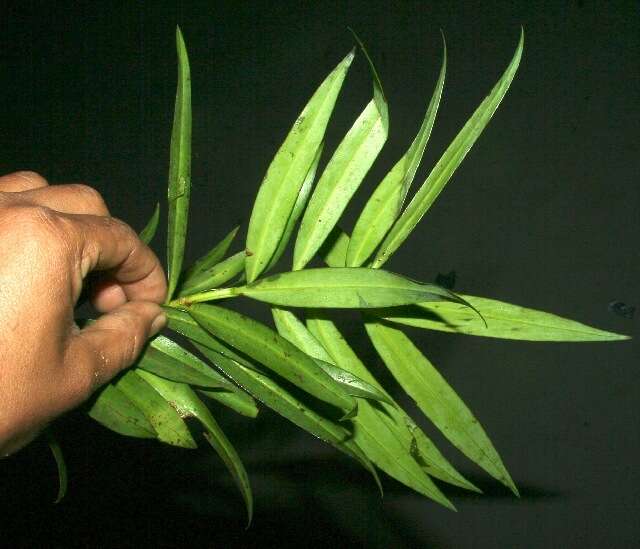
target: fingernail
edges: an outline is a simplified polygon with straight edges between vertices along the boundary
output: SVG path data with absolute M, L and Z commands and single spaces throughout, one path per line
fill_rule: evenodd
M 154 319 L 151 325 L 150 332 L 149 336 L 151 337 L 156 335 L 160 330 L 166 326 L 167 320 L 166 313 L 162 312 Z

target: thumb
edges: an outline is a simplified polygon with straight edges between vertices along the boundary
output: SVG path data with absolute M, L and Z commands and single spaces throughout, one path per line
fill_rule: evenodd
M 158 333 L 166 323 L 166 317 L 161 307 L 157 303 L 141 301 L 130 301 L 102 316 L 96 321 L 72 335 L 68 343 L 64 361 L 68 382 L 67 386 L 73 394 L 69 395 L 74 402 L 68 403 L 72 406 L 86 399 L 94 390 L 111 379 L 122 370 L 134 363 L 142 351 L 148 339 Z

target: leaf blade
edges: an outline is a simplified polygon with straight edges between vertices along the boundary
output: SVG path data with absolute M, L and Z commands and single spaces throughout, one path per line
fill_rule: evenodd
M 272 315 L 279 334 L 315 360 L 317 365 L 334 380 L 342 385 L 346 392 L 352 396 L 364 399 L 375 400 L 393 405 L 388 396 L 366 381 L 354 374 L 337 366 L 324 348 L 297 317 L 290 311 L 284 309 L 272 307 Z
M 238 294 L 279 306 L 321 308 L 366 308 L 389 307 L 433 300 L 449 299 L 461 302 L 455 294 L 434 284 L 420 283 L 387 271 L 362 268 L 314 268 L 273 275 L 259 280 L 246 286 L 235 288 Z
M 353 420 L 365 430 L 366 442 L 360 442 L 363 449 L 376 465 L 396 479 L 424 494 L 434 492 L 431 484 L 423 485 L 422 471 L 449 484 L 473 491 L 480 492 L 477 488 L 458 473 L 432 442 L 385 390 L 360 360 L 333 322 L 324 311 L 315 310 L 309 312 L 307 319 L 308 328 L 327 350 L 331 356 L 332 360 L 348 371 L 352 372 L 375 386 L 393 402 L 393 406 L 360 403 L 364 413 Z M 359 433 L 356 428 L 355 437 L 359 441 Z M 380 436 L 374 436 L 377 431 L 381 431 Z M 384 444 L 380 443 L 384 436 Z
M 233 384 L 194 355 L 172 340 L 159 334 L 151 340 L 145 351 L 137 362 L 138 368 L 175 382 L 185 383 L 202 387 L 217 388 L 233 391 L 237 389 Z
M 233 410 L 239 414 L 253 419 L 258 416 L 259 410 L 253 398 L 242 389 L 232 392 L 216 390 L 197 389 L 199 393 Z
M 247 281 L 251 282 L 257 278 L 267 266 L 279 244 L 302 185 L 323 137 L 337 98 L 354 55 L 351 51 L 325 79 L 304 108 L 274 158 L 261 184 L 251 215 L 246 243 L 247 257 L 245 268 Z
M 129 370 L 116 381 L 115 386 L 123 392 L 143 413 L 156 432 L 158 440 L 174 446 L 186 448 L 196 448 L 197 446 L 185 424 L 174 408 L 155 391 L 151 385 L 146 381 L 134 370 Z
M 425 114 L 421 127 L 409 148 L 403 156 L 394 166 L 377 187 L 367 202 L 357 221 L 353 231 L 347 255 L 346 266 L 353 267 L 358 267 L 364 264 L 384 238 L 386 234 L 401 211 L 407 193 L 417 170 L 430 137 L 442 94 L 446 72 L 446 44 L 443 36 L 443 60 L 438 80 Z
M 188 313 L 206 330 L 275 372 L 303 390 L 321 400 L 348 412 L 353 412 L 357 406 L 355 400 L 344 391 L 340 385 L 335 382 L 308 356 L 268 327 L 250 318 L 230 310 L 210 305 L 197 304 L 190 307 Z
M 378 485 L 380 485 L 375 470 L 368 459 L 353 440 L 350 432 L 342 426 L 320 415 L 280 386 L 266 375 L 259 372 L 257 368 L 244 360 L 238 362 L 201 343 L 195 343 L 196 348 L 201 352 L 227 375 L 243 387 L 258 400 L 299 427 L 355 459 L 366 469 L 371 472 Z M 213 345 L 219 348 L 219 344 L 213 341 Z
M 542 311 L 487 298 L 468 295 L 460 295 L 482 313 L 487 325 L 457 305 L 445 303 L 421 303 L 409 308 L 371 310 L 372 314 L 390 322 L 445 332 L 505 339 L 531 341 L 563 342 L 610 341 L 629 339 L 629 336 L 601 330 L 554 314 Z
M 139 238 L 147 245 L 152 241 L 157 231 L 158 226 L 159 222 L 160 210 L 160 206 L 159 202 L 157 202 L 152 215 L 148 222 L 139 234 Z
M 177 26 L 176 33 L 176 41 L 178 56 L 178 80 L 170 152 L 170 160 L 168 194 L 168 225 L 167 248 L 168 284 L 167 303 L 171 299 L 178 282 L 182 267 L 188 219 L 188 214 L 191 186 L 191 129 L 192 125 L 191 102 L 191 82 L 188 56 L 181 31 Z
M 375 100 L 371 100 L 345 136 L 327 165 L 317 185 L 302 219 L 295 245 L 293 270 L 300 270 L 308 263 L 320 248 L 337 222 L 378 155 L 388 136 L 388 125 Z
M 240 227 L 237 226 L 224 236 L 222 240 L 215 245 L 211 250 L 194 262 L 194 264 L 185 271 L 181 278 L 181 287 L 189 284 L 191 279 L 197 276 L 202 272 L 210 269 L 219 263 L 224 258 L 236 235 Z
M 248 522 L 247 527 L 251 524 L 253 513 L 253 498 L 251 488 L 246 470 L 237 452 L 222 430 L 210 411 L 189 385 L 182 383 L 177 383 L 143 371 L 138 374 L 157 391 L 160 396 L 170 403 L 182 419 L 192 417 L 198 420 L 205 429 L 205 437 L 221 459 L 234 480 L 244 501 L 247 513 Z
M 60 503 L 67 493 L 68 483 L 68 475 L 67 468 L 63 452 L 57 439 L 53 433 L 50 427 L 46 429 L 47 442 L 55 461 L 58 475 L 58 490 L 56 498 L 54 501 L 55 504 Z
M 384 264 L 406 239 L 436 199 L 453 174 L 486 126 L 508 90 L 517 70 L 521 58 L 524 40 L 524 34 L 522 30 L 518 45 L 509 65 L 490 93 L 482 102 L 446 150 L 423 184 L 404 211 L 394 224 L 379 248 L 372 263 L 372 267 L 379 268 Z
M 89 416 L 105 427 L 121 435 L 139 438 L 157 438 L 157 433 L 142 411 L 119 389 L 114 384 L 108 384 L 101 391 L 89 411 Z
M 273 256 L 264 271 L 265 273 L 271 270 L 282 256 L 291 237 L 296 225 L 306 206 L 313 187 L 317 169 L 325 142 L 321 142 L 304 181 L 284 230 L 283 235 Z
M 518 491 L 496 450 L 482 427 L 466 405 L 433 366 L 404 333 L 397 329 L 381 323 L 369 321 L 364 325 L 374 346 L 395 378 L 423 412 L 438 428 L 449 441 L 471 460 L 518 495 Z
M 180 287 L 178 294 L 179 298 L 203 291 L 216 288 L 230 280 L 243 271 L 245 265 L 246 257 L 245 253 L 241 251 L 221 261 L 212 267 L 199 272 L 185 281 Z

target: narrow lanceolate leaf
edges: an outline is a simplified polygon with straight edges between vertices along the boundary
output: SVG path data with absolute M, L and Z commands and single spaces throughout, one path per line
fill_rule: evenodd
M 90 409 L 89 416 L 102 425 L 113 431 L 126 436 L 141 438 L 157 438 L 157 433 L 140 408 L 135 405 L 122 391 L 110 383 L 104 387 Z
M 303 217 L 294 250 L 293 270 L 302 269 L 313 257 L 322 245 L 332 230 L 379 153 L 388 136 L 388 118 L 387 105 L 378 82 L 374 79 L 375 84 L 374 88 L 380 91 L 365 108 L 339 145 L 322 174 Z
M 266 367 L 270 369 L 308 393 L 351 414 L 355 412 L 357 404 L 353 398 L 345 392 L 342 386 L 329 377 L 311 358 L 267 326 L 241 314 L 217 306 L 199 304 L 189 307 L 189 313 L 194 319 L 209 332 Z
M 230 387 L 222 389 L 197 389 L 200 393 L 232 409 L 242 415 L 249 417 L 257 417 L 258 411 L 256 404 L 252 397 L 242 389 L 232 384 Z M 166 309 L 169 328 L 195 342 L 211 345 L 217 343 L 188 313 L 174 309 Z M 240 357 L 234 353 L 235 359 Z
M 352 396 L 389 403 L 393 405 L 388 396 L 369 383 L 350 372 L 338 367 L 317 340 L 291 311 L 273 307 L 272 313 L 278 333 L 308 355 L 315 359 L 317 364 L 333 379 L 342 385 L 346 392 Z
M 228 391 L 233 391 L 237 389 L 233 384 L 194 355 L 169 338 L 159 335 L 152 340 L 141 357 L 136 364 L 138 368 L 176 382 L 180 382 L 203 387 L 224 389 Z
M 181 287 L 190 283 L 193 278 L 202 272 L 210 269 L 219 263 L 225 256 L 239 229 L 239 225 L 232 230 L 218 243 L 208 252 L 200 258 L 189 268 L 184 272 L 181 278 Z
M 401 482 L 426 495 L 439 497 L 439 492 L 434 491 L 432 483 L 424 480 L 427 474 L 446 482 L 473 491 L 479 491 L 476 487 L 459 474 L 415 423 L 391 398 L 359 359 L 330 318 L 322 310 L 309 311 L 307 322 L 309 329 L 329 352 L 333 361 L 345 369 L 357 375 L 376 387 L 392 401 L 392 406 L 385 404 L 375 405 L 364 402 L 360 403 L 359 410 L 365 410 L 363 414 L 353 420 L 356 424 L 355 439 L 376 465 Z
M 315 358 L 316 362 L 330 377 L 343 386 L 344 390 L 351 395 L 362 399 L 373 400 L 393 405 L 393 403 L 386 394 L 380 391 L 374 386 L 348 371 L 341 368 L 330 362 L 326 362 Z
M 207 290 L 216 288 L 227 282 L 240 273 L 244 268 L 246 257 L 245 252 L 238 252 L 208 269 L 200 272 L 186 280 L 180 287 L 179 296 L 181 297 Z
M 191 88 L 190 71 L 188 57 L 183 38 L 179 28 L 177 28 L 176 35 L 178 58 L 178 80 L 172 134 L 171 139 L 168 196 L 168 227 L 167 250 L 168 282 L 167 303 L 171 298 L 178 282 L 182 267 L 187 228 L 191 181 L 191 128 L 192 124 L 191 105 Z
M 486 321 L 486 326 L 478 316 L 470 314 L 468 308 L 452 303 L 423 303 L 404 308 L 377 310 L 371 313 L 388 321 L 428 329 L 469 335 L 518 340 L 537 341 L 577 342 L 586 341 L 611 341 L 628 339 L 628 336 L 600 330 L 584 324 L 549 313 L 482 297 L 465 295 L 460 296 L 480 311 Z
M 140 239 L 146 244 L 150 243 L 154 237 L 156 233 L 159 221 L 160 209 L 160 205 L 161 204 L 157 203 L 151 218 L 146 225 L 139 234 Z
M 68 477 L 66 464 L 62 450 L 57 439 L 49 427 L 46 430 L 47 441 L 55 461 L 57 469 L 59 483 L 57 496 L 53 503 L 59 503 L 66 495 L 68 483 Z
M 172 330 L 186 337 L 195 343 L 199 343 L 208 347 L 238 362 L 242 362 L 245 358 L 228 347 L 224 346 L 191 317 L 191 315 L 185 311 L 171 308 L 167 308 L 165 311 L 167 315 L 168 323 L 168 327 Z
M 246 278 L 250 283 L 264 271 L 278 247 L 286 228 L 300 191 L 322 141 L 327 125 L 354 54 L 350 52 L 338 65 L 318 88 L 297 119 L 270 165 L 257 195 L 249 223 L 246 248 L 247 255 L 246 268 Z
M 354 228 L 347 256 L 346 265 L 352 267 L 359 267 L 366 261 L 380 243 L 400 213 L 404 201 L 419 165 L 431 133 L 438 109 L 443 89 L 446 71 L 446 45 L 443 37 L 443 59 L 440 74 L 421 126 L 411 146 L 378 186 L 366 204 Z
M 518 495 L 517 489 L 498 454 L 479 422 L 460 398 L 433 366 L 405 334 L 397 329 L 375 321 L 369 321 L 364 325 L 377 351 L 395 378 L 423 412 L 454 445 L 470 459 Z
M 258 300 L 281 306 L 320 308 L 364 308 L 389 307 L 442 299 L 461 301 L 455 294 L 434 284 L 423 284 L 386 271 L 363 268 L 316 268 L 284 273 L 270 276 L 243 287 L 237 288 L 237 293 Z
M 156 432 L 159 440 L 171 445 L 187 448 L 196 448 L 197 446 L 184 422 L 173 407 L 154 390 L 152 386 L 133 370 L 128 370 L 115 384 L 143 413 Z
M 372 265 L 375 269 L 381 267 L 405 240 L 438 196 L 446 184 L 450 179 L 486 126 L 496 110 L 507 91 L 516 73 L 522 54 L 524 36 L 521 32 L 520 40 L 515 53 L 507 69 L 486 98 L 482 102 L 444 153 L 423 184 L 402 214 L 394 224 L 378 250 Z
M 253 398 L 242 389 L 232 392 L 220 389 L 197 389 L 199 393 L 231 409 L 237 413 L 246 417 L 256 418 L 259 412 L 258 408 Z
M 297 223 L 305 208 L 312 189 L 319 161 L 323 150 L 324 141 L 319 146 L 313 161 L 306 176 L 286 225 L 283 235 L 275 252 L 264 272 L 266 273 L 272 269 L 281 257 L 285 250 Z
M 329 267 L 341 268 L 346 266 L 346 257 L 350 241 L 350 237 L 336 225 L 319 251 L 320 256 Z
M 146 372 L 139 372 L 140 376 L 158 392 L 162 398 L 169 402 L 183 419 L 192 417 L 198 420 L 205 429 L 205 437 L 220 457 L 232 476 L 245 502 L 249 524 L 251 523 L 253 512 L 253 502 L 252 493 L 247 473 L 237 452 L 220 427 L 205 404 L 199 399 L 197 395 L 189 385 L 170 381 Z
M 258 400 L 299 427 L 331 445 L 355 459 L 372 474 L 379 487 L 380 483 L 374 467 L 353 439 L 351 432 L 341 425 L 322 416 L 294 396 L 266 375 L 260 372 L 258 367 L 242 359 L 238 362 L 200 343 L 195 343 L 198 350 L 227 375 L 253 395 Z M 214 341 L 214 346 L 220 346 Z

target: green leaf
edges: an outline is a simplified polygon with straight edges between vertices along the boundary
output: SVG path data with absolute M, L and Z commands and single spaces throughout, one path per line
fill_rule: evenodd
M 139 372 L 140 376 L 156 390 L 161 397 L 171 404 L 181 418 L 196 418 L 206 430 L 205 437 L 220 457 L 232 476 L 244 500 L 248 517 L 248 526 L 251 522 L 253 513 L 253 502 L 252 493 L 247 473 L 241 460 L 235 449 L 222 430 L 205 404 L 200 400 L 195 392 L 186 384 L 173 382 L 146 372 Z
M 629 340 L 629 336 L 600 330 L 584 324 L 549 313 L 482 297 L 465 295 L 460 296 L 481 312 L 487 323 L 487 326 L 477 317 L 469 313 L 468 308 L 452 303 L 422 303 L 407 308 L 373 310 L 371 313 L 388 321 L 426 329 L 470 335 L 515 340 L 561 342 L 602 341 Z
M 135 405 L 122 391 L 112 384 L 108 384 L 103 388 L 89 411 L 90 417 L 107 428 L 122 435 L 140 438 L 157 438 L 157 433 L 140 408 Z
M 477 488 L 458 473 L 417 425 L 388 394 L 360 360 L 325 311 L 314 310 L 309 312 L 307 322 L 308 328 L 330 353 L 332 360 L 345 369 L 367 381 L 388 397 L 393 405 L 369 403 L 364 402 L 360 403 L 358 416 L 354 420 L 356 425 L 355 439 L 376 465 L 393 477 L 429 497 L 438 497 L 439 491 L 434 491 L 432 483 L 424 480 L 425 473 L 450 484 L 474 491 L 479 492 Z M 361 416 L 360 410 L 365 410 Z
M 188 338 L 194 343 L 199 343 L 208 347 L 236 361 L 242 362 L 245 358 L 231 349 L 223 345 L 193 319 L 190 314 L 185 311 L 172 308 L 165 308 L 165 312 L 168 320 L 168 327 L 172 330 Z
M 258 408 L 253 398 L 242 389 L 233 392 L 217 389 L 198 389 L 199 393 L 218 402 L 223 405 L 233 410 L 237 413 L 246 417 L 256 418 L 259 412 Z
M 266 273 L 272 269 L 281 257 L 284 252 L 294 230 L 295 226 L 303 212 L 313 187 L 318 164 L 323 150 L 324 142 L 322 142 L 318 148 L 312 164 L 306 176 L 297 198 L 281 239 L 279 245 L 264 272 Z
M 260 187 L 252 212 L 248 230 L 246 247 L 247 251 L 246 276 L 249 283 L 255 280 L 269 264 L 281 241 L 302 186 L 317 153 L 340 90 L 354 55 L 352 51 L 343 59 L 318 88 L 297 119 L 273 160 Z
M 223 389 L 198 389 L 198 392 L 232 409 L 238 413 L 245 416 L 255 418 L 258 414 L 258 410 L 255 402 L 252 397 L 243 390 L 230 383 L 230 387 Z M 195 342 L 212 345 L 212 341 L 217 342 L 186 312 L 170 308 L 164 308 L 168 319 L 168 327 L 172 330 L 182 335 Z M 234 357 L 240 359 L 239 355 L 233 353 Z
M 249 285 L 237 288 L 236 293 L 258 300 L 281 306 L 321 308 L 364 308 L 387 307 L 410 304 L 425 301 L 446 299 L 462 302 L 455 294 L 434 284 L 420 283 L 387 271 L 362 268 L 315 268 L 273 275 L 259 280 Z
M 115 384 L 144 414 L 157 433 L 157 438 L 161 441 L 171 445 L 186 448 L 196 448 L 197 446 L 184 422 L 173 407 L 163 398 L 134 370 L 128 370 Z
M 136 367 L 173 381 L 202 387 L 217 388 L 233 391 L 238 390 L 231 382 L 222 376 L 197 357 L 170 339 L 159 334 L 150 341 L 145 351 L 137 362 Z
M 325 362 L 331 362 L 331 358 L 321 343 L 317 340 L 300 320 L 296 317 L 294 313 L 288 310 L 272 306 L 271 310 L 276 328 L 279 334 L 312 358 Z
M 346 411 L 348 416 L 355 411 L 357 405 L 354 399 L 345 392 L 341 385 L 332 380 L 311 358 L 267 326 L 234 311 L 211 305 L 196 304 L 190 307 L 188 313 L 209 332 L 278 374 L 303 390 L 319 399 Z
M 191 128 L 192 124 L 191 105 L 191 85 L 188 55 L 180 29 L 176 28 L 176 38 L 178 57 L 178 80 L 170 152 L 169 184 L 168 189 L 168 230 L 167 247 L 168 281 L 167 303 L 171 300 L 181 272 L 183 260 L 188 218 L 188 214 L 191 185 Z
M 508 487 L 518 496 L 518 491 L 497 452 L 482 427 L 465 404 L 434 367 L 405 334 L 397 329 L 378 322 L 367 321 L 364 325 L 377 351 L 395 378 L 423 412 L 460 451 L 491 475 Z
M 49 447 L 55 460 L 58 474 L 59 486 L 57 496 L 54 503 L 60 503 L 67 493 L 68 477 L 66 464 L 62 450 L 51 428 L 45 430 Z
M 236 235 L 239 229 L 239 225 L 233 229 L 219 242 L 208 252 L 203 256 L 194 262 L 192 266 L 184 272 L 181 278 L 181 287 L 189 285 L 192 279 L 204 271 L 207 271 L 216 265 L 224 258 Z
M 258 400 L 299 427 L 331 445 L 355 459 L 374 476 L 376 482 L 381 490 L 380 482 L 372 464 L 352 438 L 352 433 L 342 426 L 320 415 L 310 408 L 307 404 L 302 402 L 266 375 L 260 372 L 258 367 L 245 360 L 238 362 L 200 343 L 194 343 L 198 350 L 227 375 L 253 395 Z M 214 346 L 219 344 L 213 340 Z
M 374 99 L 370 101 L 345 136 L 328 163 L 309 202 L 301 223 L 294 249 L 293 270 L 300 270 L 309 262 L 320 248 L 334 227 L 378 155 L 388 136 L 388 113 L 387 104 L 378 78 L 371 64 L 374 76 Z
M 350 242 L 350 237 L 336 225 L 320 250 L 320 254 L 324 261 L 329 267 L 336 268 L 342 268 L 346 266 L 346 258 Z
M 347 256 L 346 265 L 350 267 L 359 267 L 366 261 L 383 239 L 400 212 L 408 191 L 419 165 L 431 133 L 440 102 L 446 71 L 446 45 L 443 38 L 443 59 L 440 74 L 421 126 L 411 146 L 378 186 L 366 204 L 354 228 Z
M 341 384 L 347 393 L 356 397 L 384 402 L 393 404 L 386 395 L 373 386 L 352 373 L 336 366 L 332 359 L 327 353 L 324 348 L 308 330 L 302 322 L 290 311 L 273 307 L 272 313 L 278 333 L 308 355 L 315 359 L 317 365 L 325 371 L 332 379 Z
M 376 269 L 383 265 L 406 239 L 423 216 L 433 203 L 484 129 L 493 115 L 507 91 L 515 75 L 522 55 L 524 35 L 521 31 L 519 43 L 511 62 L 502 76 L 446 150 L 405 210 L 392 227 L 377 252 L 372 265 Z
M 151 218 L 146 225 L 139 234 L 140 239 L 146 244 L 148 244 L 151 242 L 155 235 L 158 227 L 160 211 L 160 205 L 161 204 L 157 203 Z
M 181 297 L 185 296 L 206 290 L 216 288 L 230 280 L 244 269 L 246 256 L 243 251 L 235 254 L 220 262 L 207 270 L 201 271 L 187 280 L 180 286 L 180 290 L 178 294 Z
M 387 102 L 378 73 L 370 56 L 362 41 L 351 27 L 347 27 L 348 29 L 353 35 L 368 63 L 371 74 L 373 85 L 373 99 L 379 112 L 382 114 L 383 122 L 388 132 L 388 126 L 389 122 L 388 117 L 388 109 Z

